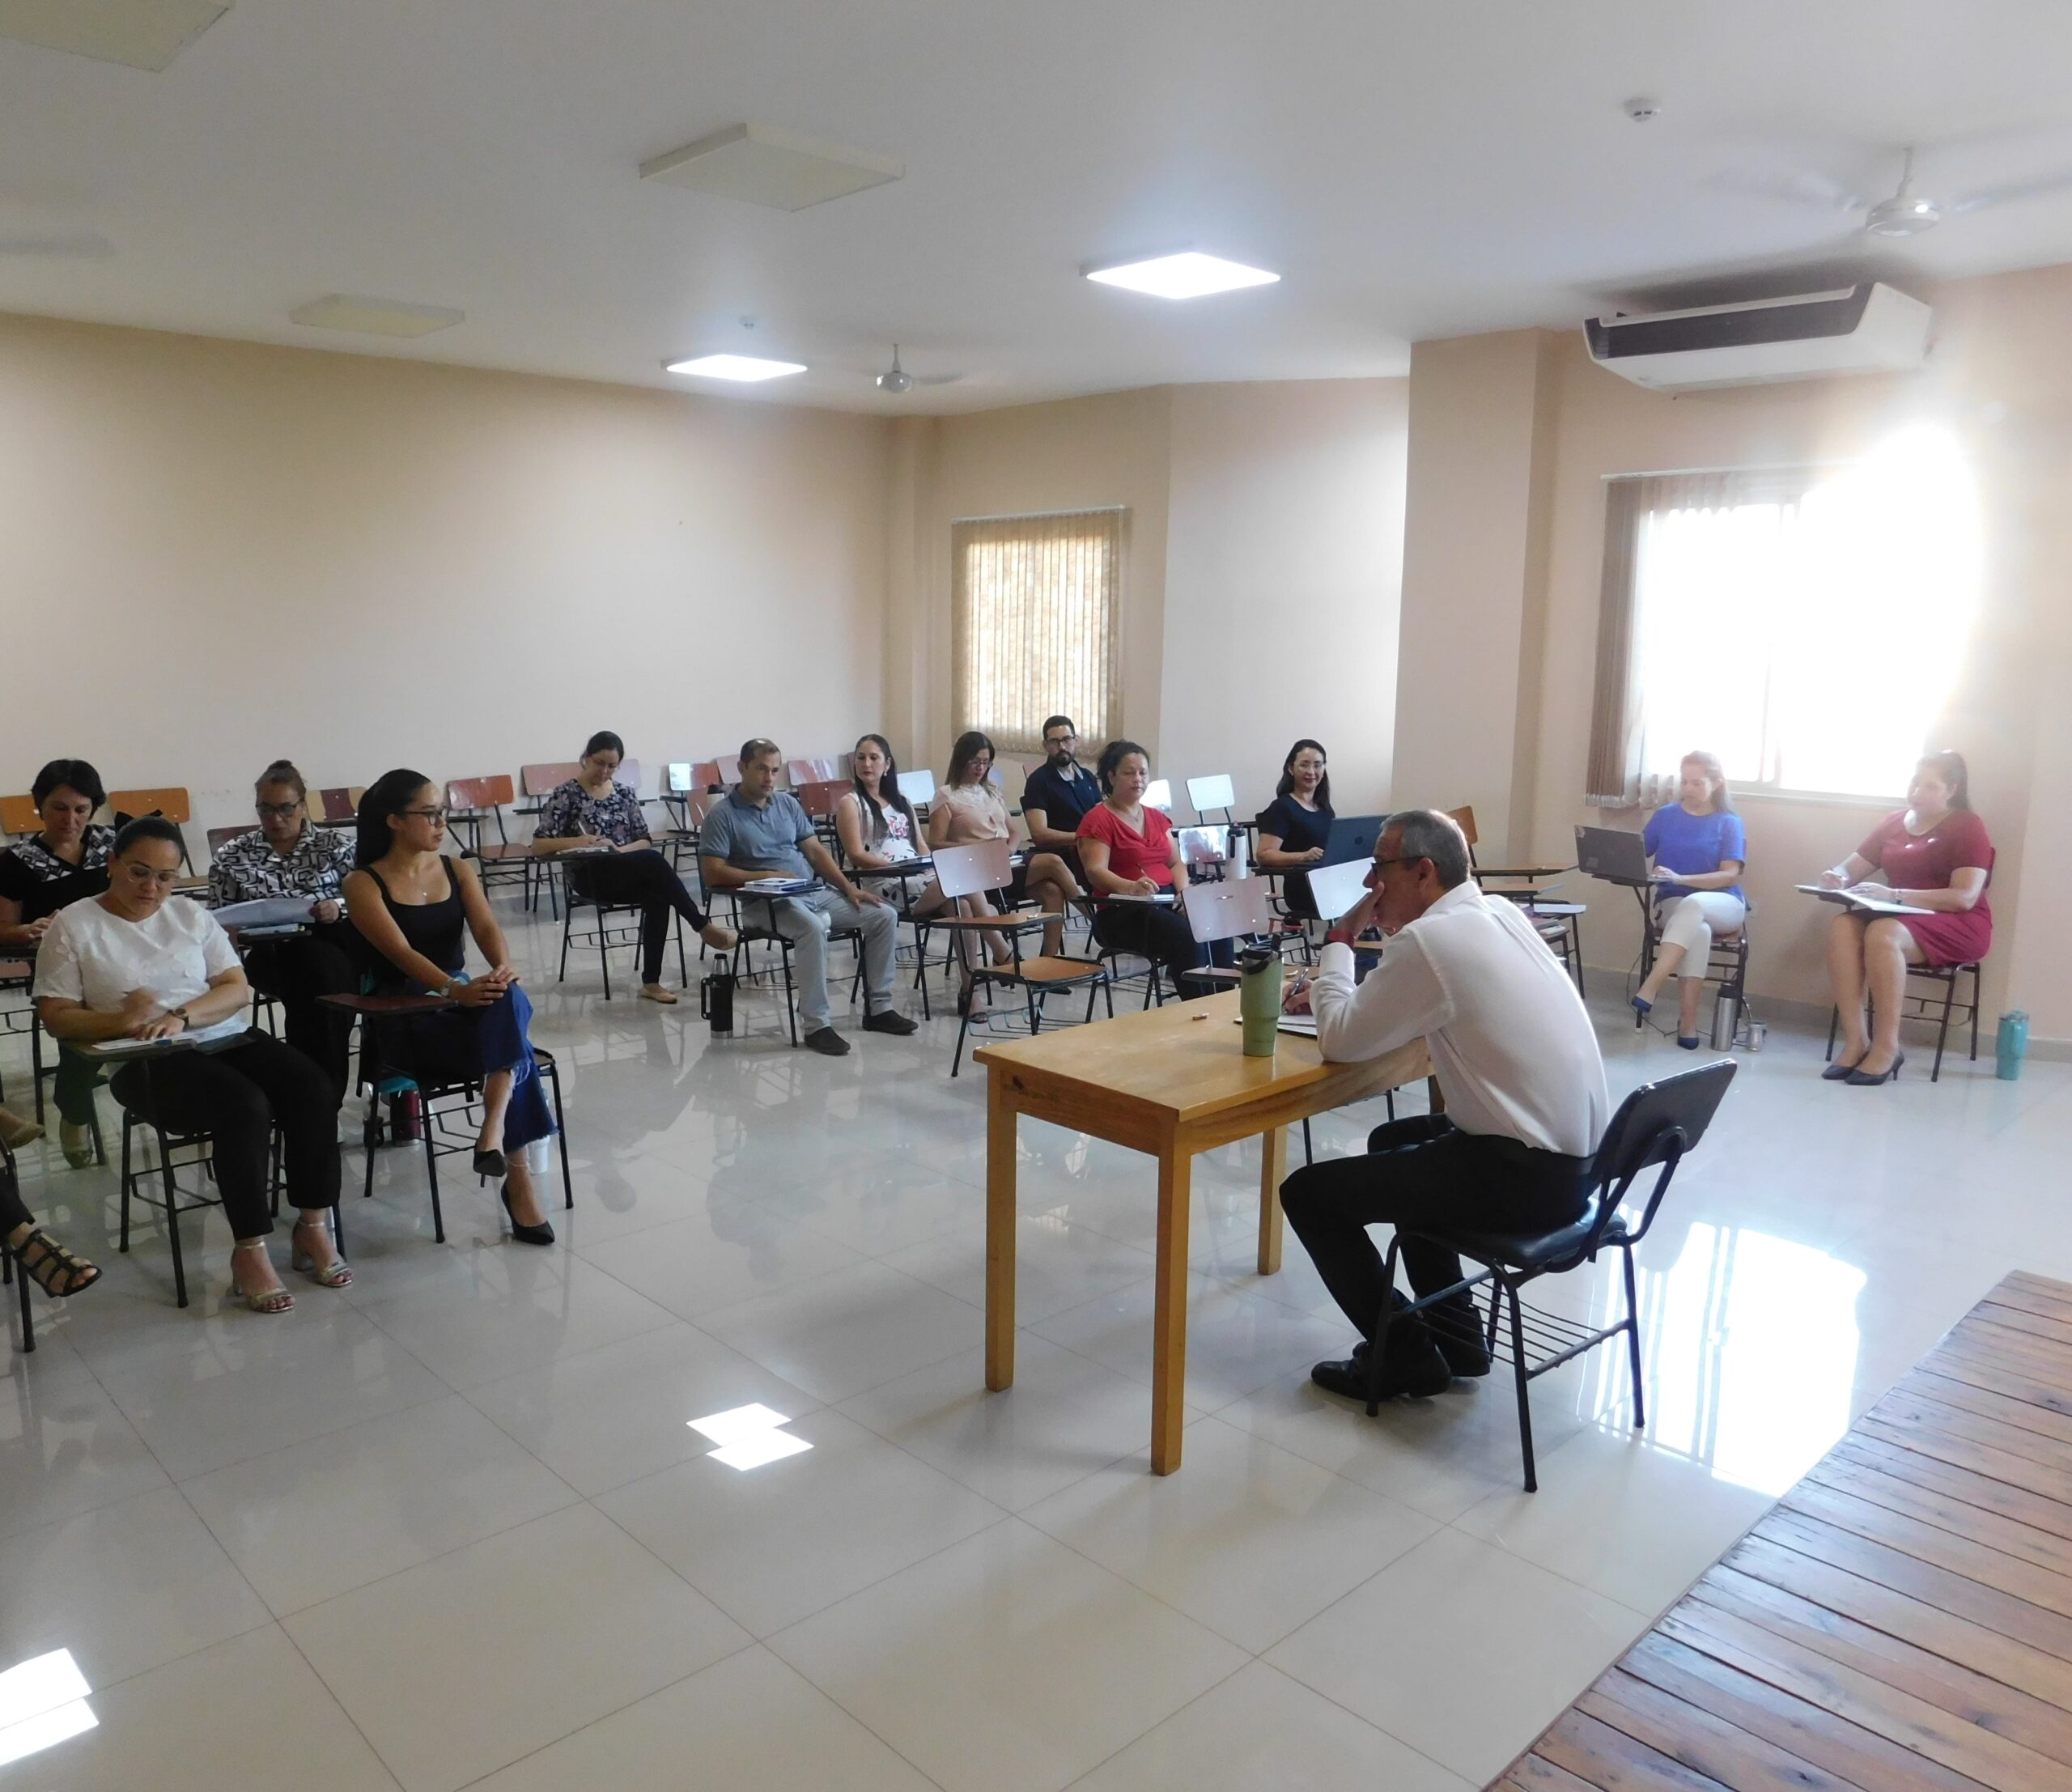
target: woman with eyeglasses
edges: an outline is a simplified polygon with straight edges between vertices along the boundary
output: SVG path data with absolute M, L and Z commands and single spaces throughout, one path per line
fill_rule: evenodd
M 443 854 L 448 814 L 438 786 L 412 770 L 389 771 L 366 791 L 358 808 L 355 868 L 344 885 L 349 917 L 363 942 L 361 957 L 380 994 L 432 994 L 452 999 L 456 1007 L 383 1021 L 373 1039 L 385 1068 L 426 1085 L 479 1083 L 483 1111 L 472 1161 L 476 1173 L 503 1183 L 502 1200 L 517 1241 L 545 1246 L 555 1238 L 537 1204 L 533 1171 L 545 1166 L 545 1143 L 555 1128 L 528 1037 L 531 1006 L 511 965 L 507 943 L 471 863 Z M 471 936 L 489 963 L 487 975 L 473 980 L 465 973 L 465 937 Z
M 1283 873 L 1284 901 L 1289 913 L 1299 919 L 1315 919 L 1316 911 L 1307 876 L 1308 868 L 1321 864 L 1327 849 L 1333 817 L 1326 751 L 1319 742 L 1305 737 L 1296 741 L 1285 758 L 1275 800 L 1256 819 L 1258 838 L 1256 862 L 1261 869 Z
M 41 826 L 39 832 L 15 841 L 0 851 L 0 950 L 34 955 L 53 916 L 66 906 L 100 894 L 106 890 L 115 830 L 90 820 L 105 801 L 105 789 L 94 766 L 82 759 L 61 758 L 47 762 L 32 783 L 32 797 Z M 71 1168 L 84 1168 L 95 1160 L 90 1122 L 98 1071 L 74 1057 L 61 1055 L 57 1078 L 62 1153 Z
M 70 906 L 54 918 L 39 951 L 34 991 L 43 1025 L 63 1043 L 75 1048 L 119 1040 L 227 1042 L 212 1051 L 176 1051 L 116 1068 L 111 1086 L 122 1106 L 171 1132 L 210 1133 L 214 1180 L 236 1242 L 230 1264 L 234 1297 L 259 1314 L 280 1314 L 294 1305 L 270 1259 L 272 1135 L 277 1124 L 282 1136 L 287 1199 L 299 1212 L 293 1229 L 291 1263 L 324 1288 L 344 1288 L 354 1277 L 335 1244 L 331 1221 L 339 1195 L 338 1093 L 325 1073 L 311 1058 L 246 1024 L 250 989 L 228 936 L 204 907 L 171 893 L 182 867 L 179 830 L 153 816 L 126 823 L 113 842 L 109 889 L 100 897 Z M 82 1282 L 59 1291 L 26 1258 L 23 1263 L 51 1293 L 74 1293 Z
M 308 813 L 306 783 L 294 764 L 282 758 L 270 764 L 255 783 L 255 809 L 260 826 L 226 843 L 214 856 L 208 879 L 211 907 L 274 898 L 308 901 L 312 905 L 308 930 L 291 936 L 251 941 L 243 950 L 247 976 L 256 988 L 282 1002 L 286 1043 L 313 1058 L 330 1075 L 342 1099 L 348 1078 L 351 1017 L 323 1004 L 322 996 L 358 991 L 359 975 L 344 915 L 342 881 L 353 868 L 353 839 L 342 830 L 318 827 Z
M 738 940 L 734 930 L 711 919 L 700 908 L 675 869 L 654 844 L 636 792 L 614 779 L 624 758 L 623 741 L 617 733 L 602 730 L 591 736 L 579 764 L 578 776 L 558 786 L 542 803 L 532 849 L 538 856 L 582 856 L 567 867 L 570 889 L 589 900 L 635 903 L 640 906 L 641 998 L 668 1006 L 678 1000 L 660 981 L 672 913 L 688 921 L 705 942 L 718 951 L 730 951 Z

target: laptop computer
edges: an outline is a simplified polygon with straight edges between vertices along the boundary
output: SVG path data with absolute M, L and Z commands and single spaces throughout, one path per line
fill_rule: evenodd
M 1337 817 L 1331 822 L 1323 864 L 1328 866 L 1357 860 L 1369 860 L 1373 857 L 1377 839 L 1388 821 L 1386 813 L 1358 817 Z
M 1651 881 L 1646 851 L 1641 834 L 1633 831 L 1577 825 L 1575 830 L 1578 869 L 1604 881 L 1633 887 L 1646 887 Z

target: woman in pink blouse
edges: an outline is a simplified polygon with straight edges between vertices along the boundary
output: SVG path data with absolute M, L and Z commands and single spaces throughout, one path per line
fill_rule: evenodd
M 1985 827 L 1970 806 L 1965 761 L 1952 750 L 1921 759 L 1909 788 L 1909 807 L 1887 816 L 1845 863 L 1823 873 L 1820 881 L 1830 889 L 1858 886 L 1875 870 L 1888 888 L 1870 886 L 1866 893 L 1932 911 L 1917 915 L 1873 917 L 1845 910 L 1830 924 L 1827 958 L 1842 1032 L 1840 1046 L 1824 1077 L 1872 1087 L 1896 1076 L 1904 1056 L 1896 1043 L 1908 965 L 1939 966 L 1978 962 L 1989 948 L 1993 920 L 1985 894 L 1994 855 Z M 1867 987 L 1875 1013 L 1875 1027 L 1866 1034 L 1862 1003 Z

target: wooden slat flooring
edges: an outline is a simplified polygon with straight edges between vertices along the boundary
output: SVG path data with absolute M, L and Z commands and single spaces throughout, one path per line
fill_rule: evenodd
M 1644 1637 L 1494 1782 L 1496 1792 L 2064 1792 L 2072 1788 L 2072 1285 L 2019 1272 L 1998 1285 Z

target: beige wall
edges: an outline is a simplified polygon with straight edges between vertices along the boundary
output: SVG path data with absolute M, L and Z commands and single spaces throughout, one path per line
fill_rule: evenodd
M 250 779 L 276 754 L 294 757 L 314 784 L 359 783 L 401 762 L 445 779 L 575 756 L 591 729 L 614 728 L 647 766 L 735 749 L 747 733 L 766 731 L 797 754 L 840 750 L 878 720 L 889 552 L 890 426 L 876 419 L 696 397 L 40 321 L 0 318 L 0 652 L 7 661 L 0 788 L 19 792 L 47 756 L 87 756 L 113 785 L 187 784 L 206 826 L 249 817 Z
M 1615 473 L 1831 458 L 1861 453 L 1894 427 L 1925 419 L 1949 427 L 1968 443 L 1980 477 L 1988 548 L 1985 609 L 1968 640 L 1923 641 L 1922 650 L 1962 656 L 1955 693 L 1930 738 L 1965 749 L 1973 768 L 1975 798 L 2000 851 L 1993 892 L 1998 934 L 1988 967 L 1988 1021 L 2004 1003 L 2027 1006 L 2041 1038 L 2072 1039 L 2072 956 L 2059 915 L 2072 876 L 2072 740 L 2063 694 L 2072 686 L 2072 635 L 2066 616 L 2072 550 L 2063 497 L 2072 445 L 2072 366 L 2061 348 L 2072 298 L 2072 268 L 1954 283 L 1934 293 L 1938 338 L 1930 371 L 1911 377 L 1805 383 L 1670 397 L 1640 390 L 1591 365 L 1574 338 L 1546 338 L 1555 377 L 1541 397 L 1554 444 L 1547 543 L 1546 620 L 1530 752 L 1507 798 L 1532 818 L 1529 850 L 1564 856 L 1578 821 L 1638 826 L 1639 816 L 1602 817 L 1582 805 L 1603 546 L 1603 478 Z M 1426 464 L 1413 370 L 1409 534 L 1402 672 L 1407 719 L 1416 691 L 1448 680 L 1456 721 L 1429 721 L 1440 753 L 1455 749 L 1480 778 L 1494 779 L 1498 756 L 1486 744 L 1529 711 L 1509 709 L 1501 682 L 1480 686 L 1463 672 L 1488 648 L 1488 618 L 1455 605 L 1451 593 L 1484 575 L 1489 549 L 1467 528 L 1480 492 L 1504 510 L 1488 526 L 1522 537 L 1516 478 L 1486 477 L 1447 433 Z M 1819 908 L 1790 887 L 1839 857 L 1866 833 L 1882 807 L 1756 797 L 1743 801 L 1751 839 L 1750 889 L 1759 904 L 1752 984 L 1757 996 L 1825 1004 Z M 1625 892 L 1585 884 L 1588 962 L 1624 970 L 1638 949 L 1638 921 Z M 1454 362 L 1491 359 L 1476 378 L 1514 390 L 1518 349 L 1507 338 L 1471 338 L 1448 346 Z M 1459 525 L 1451 540 L 1420 529 L 1420 503 Z M 1836 668 L 1836 703 L 1875 702 Z
M 1131 512 L 1124 580 L 1123 727 L 1152 749 L 1157 770 L 1178 779 L 1227 771 L 1246 809 L 1268 801 L 1289 741 L 1314 733 L 1331 748 L 1338 805 L 1380 803 L 1391 781 L 1406 424 L 1403 380 L 1369 380 L 1154 389 L 909 424 L 895 452 L 911 460 L 915 512 L 910 575 L 894 577 L 887 697 L 908 737 L 940 771 L 950 737 L 949 524 L 959 517 L 1123 504 Z

